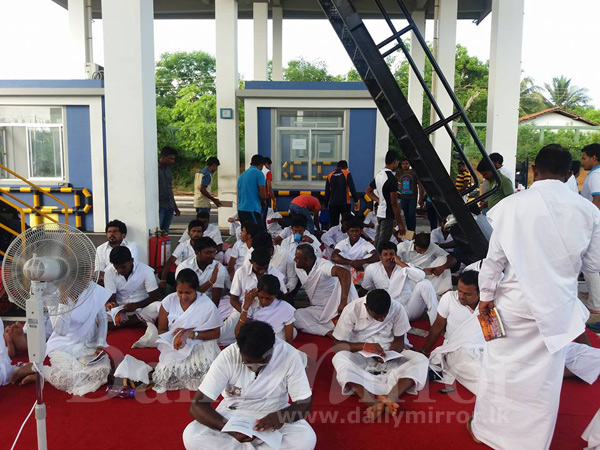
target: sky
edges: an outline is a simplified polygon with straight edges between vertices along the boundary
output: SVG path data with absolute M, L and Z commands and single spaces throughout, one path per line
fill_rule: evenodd
M 522 68 L 524 75 L 532 77 L 538 86 L 550 83 L 553 77 L 562 75 L 572 79 L 572 84 L 587 88 L 593 104 L 600 108 L 600 62 L 595 49 L 597 21 L 600 16 L 600 0 L 525 0 L 524 32 L 522 56 Z M 0 65 L 0 79 L 58 79 L 68 77 L 69 47 L 68 12 L 50 0 L 0 0 L 0 40 L 3 44 Z M 327 20 L 283 20 L 283 58 L 285 67 L 287 61 L 301 57 L 310 61 L 319 60 L 325 62 L 332 74 L 345 74 L 353 66 Z M 154 27 L 155 55 L 157 61 L 163 52 L 203 50 L 215 54 L 215 25 L 213 20 L 157 20 Z M 467 21 L 459 21 L 456 40 L 481 60 L 489 59 L 490 44 L 491 16 L 488 16 L 479 26 Z M 239 55 L 239 72 L 243 79 L 251 79 L 253 69 L 252 52 L 252 21 L 240 19 L 238 27 Z M 95 20 L 93 24 L 94 61 L 103 65 L 102 34 L 102 20 Z M 370 20 L 366 25 L 380 32 L 385 28 L 379 23 Z M 433 33 L 433 22 L 428 20 L 426 39 L 431 41 Z M 383 39 L 388 35 L 380 34 L 373 37 Z M 271 36 L 269 31 L 269 47 L 271 44 Z

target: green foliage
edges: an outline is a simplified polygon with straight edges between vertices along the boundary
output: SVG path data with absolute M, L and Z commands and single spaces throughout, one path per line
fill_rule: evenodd
M 344 81 L 343 77 L 338 75 L 333 75 L 329 73 L 326 63 L 320 60 L 308 61 L 302 58 L 289 61 L 288 66 L 284 69 L 283 73 L 285 81 L 318 81 L 322 82 L 335 81 Z
M 521 82 L 520 87 L 520 97 L 519 116 L 522 117 L 545 109 L 549 106 L 541 93 L 541 88 L 536 85 L 531 77 L 524 77 Z
M 157 63 L 155 72 L 156 82 L 157 104 L 161 106 L 173 107 L 175 103 L 180 90 L 185 87 L 192 85 L 196 86 L 201 94 L 209 93 L 215 94 L 214 78 L 216 73 L 216 59 L 211 55 L 201 51 L 185 52 L 166 53 L 162 54 L 160 59 Z

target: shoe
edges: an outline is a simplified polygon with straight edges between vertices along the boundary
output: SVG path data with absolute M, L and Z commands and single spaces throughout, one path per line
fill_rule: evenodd
M 597 323 L 590 323 L 586 324 L 587 328 L 596 333 L 600 333 L 600 322 L 595 322 Z

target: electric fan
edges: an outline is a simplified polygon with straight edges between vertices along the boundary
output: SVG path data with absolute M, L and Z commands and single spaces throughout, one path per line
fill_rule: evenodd
M 38 449 L 47 449 L 45 420 L 46 408 L 43 402 L 41 367 L 45 358 L 45 320 L 49 316 L 67 313 L 83 303 L 93 290 L 87 289 L 90 283 L 97 281 L 97 274 L 94 267 L 95 255 L 95 247 L 87 236 L 75 228 L 63 224 L 47 223 L 30 228 L 15 238 L 7 249 L 2 266 L 2 281 L 9 300 L 26 311 L 27 325 L 28 355 L 36 372 L 36 383 L 37 399 L 35 410 L 37 429 Z

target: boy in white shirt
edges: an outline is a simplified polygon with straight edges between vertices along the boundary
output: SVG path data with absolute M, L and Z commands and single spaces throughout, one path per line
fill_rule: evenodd
M 317 237 L 316 237 L 306 230 L 306 218 L 302 216 L 295 216 L 292 221 L 291 229 L 292 233 L 289 237 L 285 238 L 281 244 L 282 248 L 292 255 L 294 255 L 299 244 L 304 243 L 310 244 L 313 248 L 318 258 L 322 257 L 321 248 L 321 244 Z
M 137 247 L 135 243 L 126 240 L 127 230 L 126 224 L 118 220 L 112 220 L 106 224 L 105 230 L 107 241 L 99 246 L 96 250 L 96 254 L 95 267 L 97 272 L 99 272 L 99 279 L 98 283 L 102 285 L 106 268 L 110 265 L 110 253 L 113 248 L 120 246 L 125 246 L 129 248 L 135 261 L 139 259 Z
M 188 224 L 187 228 L 189 239 L 181 240 L 167 261 L 161 272 L 161 277 L 159 287 L 161 290 L 165 291 L 168 283 L 174 285 L 175 283 L 174 277 L 169 281 L 172 264 L 180 265 L 184 261 L 194 256 L 195 254 L 193 247 L 194 242 L 202 237 L 203 237 L 204 225 L 200 220 L 193 220 Z
M 247 252 L 252 246 L 253 238 L 261 231 L 259 225 L 250 221 L 242 224 L 241 231 L 240 240 L 235 243 L 231 250 L 227 268 L 231 280 L 233 280 L 235 272 L 241 267 L 244 262 Z

